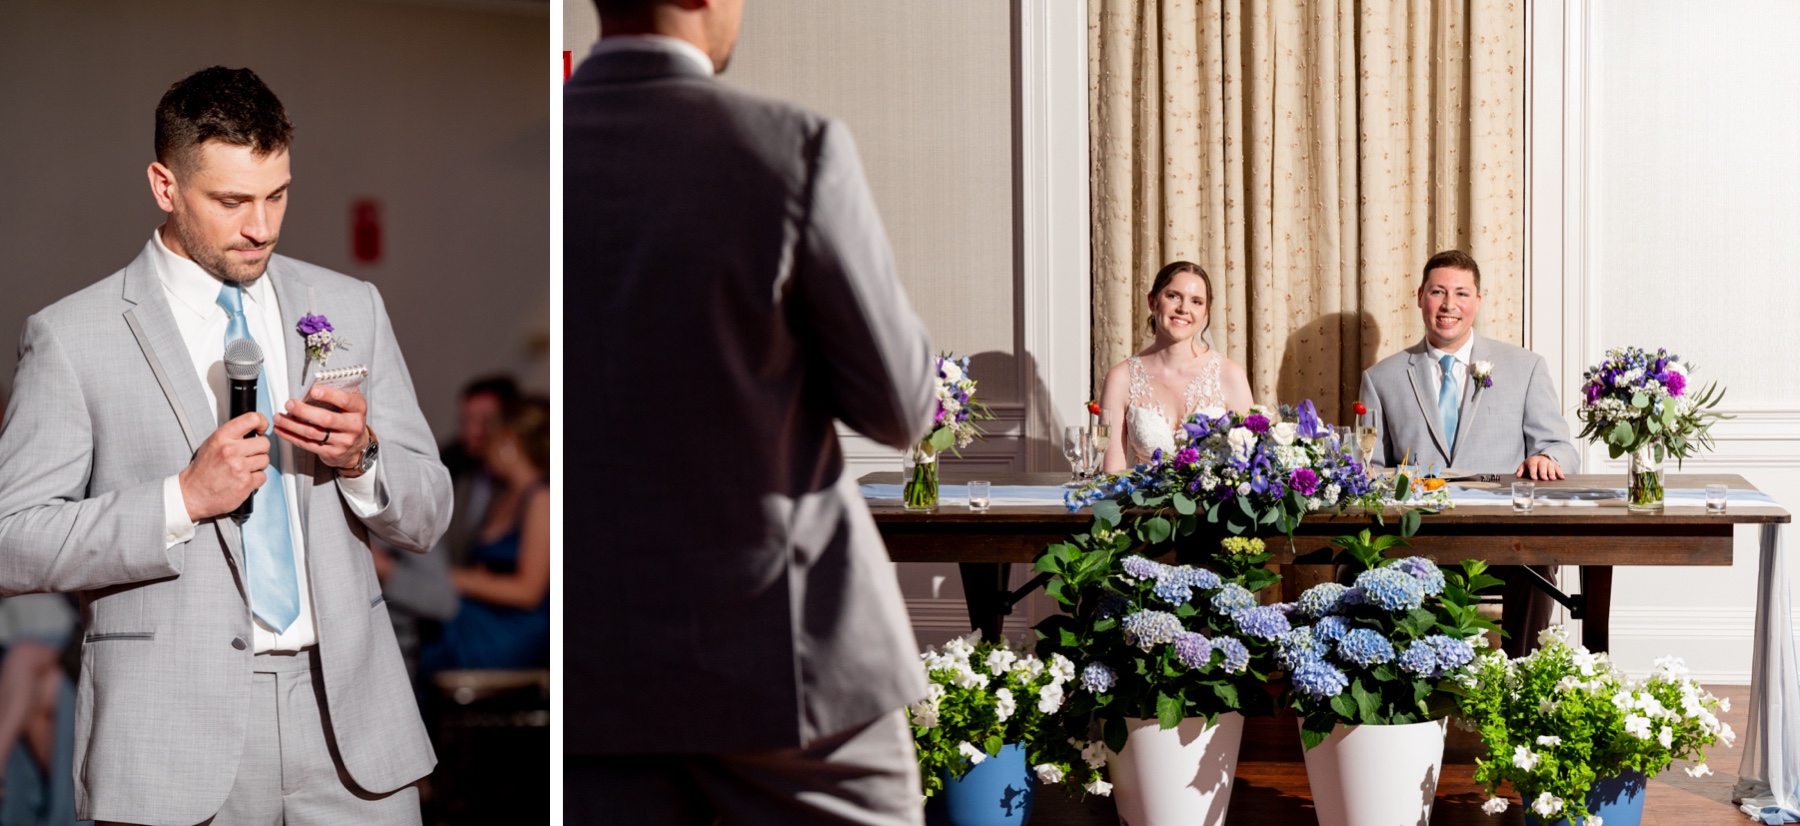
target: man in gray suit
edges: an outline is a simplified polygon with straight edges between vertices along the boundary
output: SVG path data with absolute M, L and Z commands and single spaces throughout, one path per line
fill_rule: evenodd
M 566 386 L 585 418 L 564 436 L 572 539 L 564 559 L 565 804 L 570 823 L 918 823 L 921 815 L 915 758 L 902 706 L 923 696 L 925 687 L 892 563 L 840 455 L 834 419 L 897 449 L 923 436 L 934 392 L 930 344 L 896 278 L 892 256 L 849 135 L 841 124 L 792 105 L 736 91 L 716 80 L 737 35 L 740 9 L 737 0 L 599 0 L 603 38 L 564 88 Z
M 27 321 L 0 450 L 0 593 L 77 591 L 86 628 L 73 760 L 78 814 L 83 818 L 144 824 L 416 824 L 421 819 L 415 785 L 435 764 L 396 645 L 367 545 L 370 535 L 414 552 L 429 549 L 449 520 L 450 490 L 378 292 L 365 283 L 273 253 L 286 205 L 291 129 L 279 101 L 250 70 L 213 67 L 174 84 L 156 109 L 156 160 L 147 170 L 152 194 L 169 217 L 126 268 L 42 310 Z M 223 353 L 241 338 L 261 346 L 256 410 L 230 419 Z M 305 376 L 327 359 L 337 368 L 359 362 L 370 371 L 360 391 L 304 386 Z M 298 330 L 302 317 L 334 327 L 335 348 Z M 248 497 L 254 509 L 242 522 L 229 515 Z
M 1427 330 L 1425 339 L 1367 369 L 1362 380 L 1361 397 L 1380 433 L 1373 464 L 1394 465 L 1409 456 L 1414 467 L 1514 476 L 1521 479 L 1554 480 L 1579 470 L 1579 460 L 1545 359 L 1527 350 L 1483 337 L 1473 330 L 1482 297 L 1478 264 L 1468 253 L 1451 249 L 1430 257 L 1416 298 Z M 1536 632 L 1547 626 L 1552 603 L 1521 569 L 1502 565 L 1494 573 L 1507 581 L 1503 626 L 1508 635 L 1505 647 L 1516 655 L 1535 647 Z M 1538 567 L 1539 573 L 1553 578 L 1554 568 Z

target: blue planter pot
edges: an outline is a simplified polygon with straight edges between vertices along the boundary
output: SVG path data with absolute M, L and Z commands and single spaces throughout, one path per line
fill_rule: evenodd
M 1601 780 L 1590 789 L 1586 797 L 1586 804 L 1590 812 L 1602 818 L 1605 826 L 1641 826 L 1648 780 L 1644 774 L 1628 769 L 1619 775 Z M 1529 808 L 1531 801 L 1525 800 L 1527 823 L 1533 826 L 1543 826 L 1542 821 Z M 1571 826 L 1569 818 L 1560 817 L 1549 826 Z
M 926 812 L 930 826 L 1024 826 L 1029 821 L 1034 797 L 1034 778 L 1027 767 L 1025 749 L 1022 744 L 1004 745 L 997 757 L 989 757 L 959 778 L 945 777 L 945 789 L 933 798 Z

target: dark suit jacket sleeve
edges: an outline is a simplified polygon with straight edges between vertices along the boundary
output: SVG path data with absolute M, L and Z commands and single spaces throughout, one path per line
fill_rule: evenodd
M 449 525 L 453 497 L 449 475 L 438 457 L 438 450 L 420 409 L 410 376 L 380 295 L 373 285 L 366 285 L 377 330 L 369 357 L 370 374 L 364 392 L 368 405 L 367 423 L 381 442 L 376 470 L 378 511 L 360 517 L 369 530 L 393 547 L 423 553 L 433 546 Z
M 1387 428 L 1384 421 L 1384 401 L 1380 396 L 1372 379 L 1371 370 L 1365 370 L 1362 376 L 1358 401 L 1364 404 L 1380 433 L 1371 460 L 1372 466 L 1384 467 L 1388 466 L 1387 435 Z M 1356 436 L 1352 433 L 1352 448 L 1355 449 Z
M 797 247 L 792 287 L 798 313 L 790 320 L 824 373 L 819 386 L 829 394 L 835 416 L 862 434 L 895 448 L 903 448 L 920 438 L 929 422 L 934 398 L 931 345 L 898 280 L 890 248 L 849 132 L 839 122 L 826 120 L 811 142 L 809 195 Z
M 94 430 L 80 380 L 48 321 L 33 315 L 22 333 L 12 398 L 0 434 L 0 595 L 45 591 L 75 591 L 180 575 L 187 543 L 166 548 L 162 478 L 88 497 L 94 449 Z
M 1532 370 L 1526 394 L 1523 427 L 1527 457 L 1540 454 L 1547 455 L 1558 463 L 1565 473 L 1578 473 L 1580 469 L 1580 454 L 1572 442 L 1567 421 L 1562 415 L 1557 390 L 1549 374 L 1547 363 L 1542 357 L 1534 356 Z

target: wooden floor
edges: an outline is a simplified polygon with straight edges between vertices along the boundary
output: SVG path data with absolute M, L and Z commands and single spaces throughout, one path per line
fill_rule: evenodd
M 1308 824 L 1316 822 L 1295 721 L 1291 716 L 1247 721 L 1239 768 L 1226 823 L 1230 826 L 1258 824 Z M 1715 746 L 1708 762 L 1716 773 L 1701 779 L 1690 778 L 1681 770 L 1690 763 L 1678 762 L 1650 782 L 1643 826 L 1742 826 L 1753 822 L 1729 802 L 1742 754 L 1738 750 Z M 1473 782 L 1474 761 L 1481 751 L 1478 737 L 1452 727 L 1431 822 L 1432 826 L 1518 826 L 1526 821 L 1517 798 L 1504 814 L 1488 816 L 1479 808 L 1486 799 L 1485 791 Z M 1040 786 L 1031 826 L 1111 826 L 1118 822 L 1110 799 L 1093 797 L 1077 801 L 1055 789 Z M 1742 738 L 1748 706 L 1748 686 L 1711 686 L 1713 693 L 1730 698 L 1732 711 L 1722 716 Z

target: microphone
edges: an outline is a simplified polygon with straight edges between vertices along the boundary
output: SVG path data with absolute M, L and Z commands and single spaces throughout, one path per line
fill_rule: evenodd
M 228 381 L 229 417 L 234 418 L 256 410 L 258 377 L 264 360 L 260 347 L 252 340 L 245 338 L 228 342 L 224 351 L 224 365 Z M 254 491 L 231 514 L 232 518 L 241 523 L 252 514 Z M 256 435 L 254 430 L 245 437 Z

